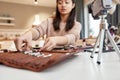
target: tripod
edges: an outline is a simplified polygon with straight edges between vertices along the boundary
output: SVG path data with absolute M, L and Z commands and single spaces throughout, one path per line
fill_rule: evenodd
M 106 38 L 107 36 L 111 44 L 115 50 L 119 57 L 120 57 L 120 53 L 119 49 L 116 44 L 109 31 L 107 27 L 106 28 L 105 16 L 107 16 L 103 14 L 102 16 L 101 14 L 101 20 L 100 27 L 100 31 L 96 41 L 95 44 L 93 51 L 90 56 L 92 59 L 93 57 L 93 56 L 98 45 L 98 41 L 99 43 L 99 51 L 97 59 L 97 64 L 100 64 L 101 63 L 100 59 L 101 61 L 101 54 L 103 51 L 103 45 L 104 37 L 106 34 Z

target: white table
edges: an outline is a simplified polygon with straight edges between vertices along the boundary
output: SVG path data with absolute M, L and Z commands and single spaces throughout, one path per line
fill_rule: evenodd
M 96 62 L 96 56 L 97 56 L 95 53 L 95 58 L 93 59 L 90 58 L 90 53 L 85 52 L 83 53 L 79 53 L 78 56 L 73 57 L 75 58 L 65 60 L 65 61 L 55 65 L 41 72 L 33 72 L 28 70 L 18 69 L 10 67 L 4 66 L 5 65 L 0 65 L 0 80 L 120 80 L 120 63 L 119 58 L 116 53 L 113 52 L 109 53 L 103 53 L 102 56 L 102 61 L 101 65 L 97 65 Z

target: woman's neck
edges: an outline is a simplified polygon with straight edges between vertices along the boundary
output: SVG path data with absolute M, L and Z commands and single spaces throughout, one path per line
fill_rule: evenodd
M 61 22 L 64 22 L 64 24 L 67 20 L 69 16 L 70 15 L 61 15 Z

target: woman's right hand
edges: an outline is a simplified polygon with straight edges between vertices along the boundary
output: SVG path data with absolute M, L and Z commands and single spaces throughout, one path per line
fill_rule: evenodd
M 19 51 L 30 50 L 32 46 L 32 35 L 31 31 L 29 31 L 19 37 L 16 37 L 14 40 L 15 45 L 17 50 Z

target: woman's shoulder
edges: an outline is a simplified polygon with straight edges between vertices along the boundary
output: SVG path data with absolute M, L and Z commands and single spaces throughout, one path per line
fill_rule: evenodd
M 81 27 L 81 23 L 77 21 L 75 21 L 75 25 L 80 25 Z
M 54 17 L 53 19 L 53 17 L 50 17 L 46 19 L 49 20 L 47 21 L 53 22 Z
M 50 17 L 42 21 L 42 24 L 46 24 L 51 23 L 53 22 L 53 18 Z
M 75 27 L 79 27 L 77 26 L 81 27 L 81 23 L 77 21 L 75 21 Z
M 82 27 L 80 22 L 76 21 L 75 20 L 74 28 L 72 29 L 79 30 L 80 31 Z

